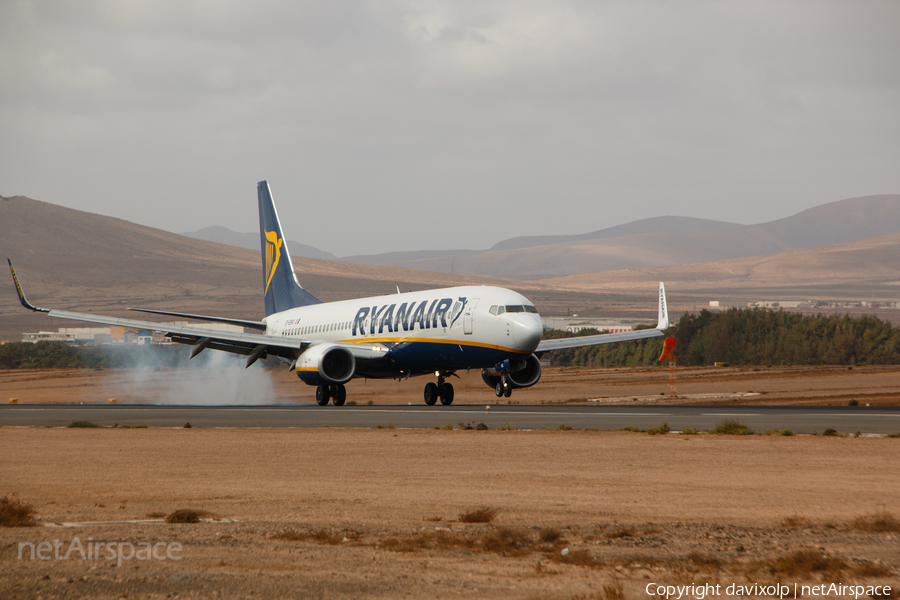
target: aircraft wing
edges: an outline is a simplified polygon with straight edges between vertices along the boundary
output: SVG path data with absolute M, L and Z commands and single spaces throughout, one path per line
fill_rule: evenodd
M 659 298 L 658 321 L 656 328 L 627 332 L 603 334 L 569 338 L 542 340 L 535 351 L 539 355 L 549 351 L 563 349 L 651 338 L 665 335 L 665 331 L 669 324 L 664 284 L 660 281 L 659 288 Z
M 311 345 L 313 341 L 287 337 L 267 335 L 258 333 L 243 333 L 219 331 L 196 325 L 175 325 L 149 321 L 112 317 L 53 309 L 39 308 L 29 303 L 26 298 L 11 263 L 8 258 L 10 268 L 16 287 L 20 302 L 26 308 L 33 311 L 46 313 L 53 317 L 137 329 L 164 332 L 172 341 L 193 346 L 191 358 L 208 348 L 248 356 L 247 366 L 252 365 L 257 359 L 273 355 L 292 361 Z M 342 345 L 352 352 L 357 360 L 379 360 L 387 355 L 387 348 L 379 345 L 346 343 Z M 216 319 L 211 316 L 205 319 Z

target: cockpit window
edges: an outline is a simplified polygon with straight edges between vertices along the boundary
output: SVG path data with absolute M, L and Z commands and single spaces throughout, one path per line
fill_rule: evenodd
M 501 315 L 508 312 L 528 312 L 533 314 L 537 314 L 537 310 L 533 305 L 529 304 L 521 305 L 523 304 L 508 304 L 505 306 L 497 306 L 496 304 L 488 311 L 493 315 Z
M 532 305 L 514 305 L 496 306 L 497 305 L 490 307 L 490 314 L 499 315 L 506 313 L 527 313 L 538 314 L 536 308 Z

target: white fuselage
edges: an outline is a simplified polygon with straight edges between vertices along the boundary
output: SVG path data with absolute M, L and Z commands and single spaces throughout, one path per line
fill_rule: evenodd
M 348 343 L 371 342 L 388 348 L 393 368 L 381 374 L 359 374 L 368 377 L 394 376 L 394 371 L 415 374 L 456 369 L 490 367 L 505 359 L 533 353 L 542 337 L 542 324 L 533 304 L 520 294 L 507 289 L 487 286 L 462 286 L 303 306 L 270 315 L 265 319 L 268 335 L 296 338 L 298 342 L 327 343 Z

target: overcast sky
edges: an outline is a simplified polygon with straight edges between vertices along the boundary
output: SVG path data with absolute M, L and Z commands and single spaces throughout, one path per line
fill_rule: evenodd
M 813 206 L 850 197 L 900 191 L 900 2 L 748 2 L 620 2 L 504 1 L 328 2 L 121 0 L 34 1 L 2 0 L 0 7 L 0 196 L 20 195 L 178 232 L 219 224 L 237 231 L 257 231 L 256 181 L 269 180 L 288 237 L 343 256 L 401 250 L 486 247 L 515 235 L 582 233 L 647 217 L 680 215 L 754 224 L 784 217 Z

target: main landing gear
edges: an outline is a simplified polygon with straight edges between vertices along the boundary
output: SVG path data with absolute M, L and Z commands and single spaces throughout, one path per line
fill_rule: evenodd
M 430 406 L 435 405 L 439 397 L 442 404 L 446 406 L 452 404 L 454 397 L 454 389 L 451 383 L 445 383 L 444 376 L 439 376 L 437 384 L 431 382 L 427 383 L 424 389 L 424 399 L 426 404 Z
M 329 400 L 332 400 L 335 406 L 340 406 L 344 405 L 346 398 L 346 390 L 343 384 L 326 385 L 321 384 L 317 386 L 316 393 L 316 401 L 319 406 L 324 406 L 328 404 Z
M 512 392 L 512 388 L 509 383 L 505 374 L 501 376 L 501 381 L 498 382 L 495 387 L 495 395 L 498 397 L 505 397 L 509 398 Z

